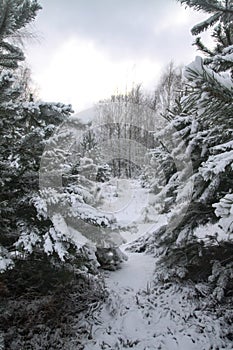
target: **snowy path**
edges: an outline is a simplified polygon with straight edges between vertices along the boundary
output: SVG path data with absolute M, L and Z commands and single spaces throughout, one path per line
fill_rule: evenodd
M 142 253 L 133 253 L 127 251 L 128 261 L 124 262 L 119 270 L 105 273 L 105 280 L 109 293 L 109 297 L 105 303 L 93 311 L 91 317 L 86 322 L 89 335 L 83 339 L 84 350 L 99 350 L 103 349 L 116 350 L 128 349 L 143 350 L 198 350 L 223 349 L 232 349 L 233 347 L 224 345 L 220 337 L 220 324 L 218 320 L 198 308 L 193 296 L 193 289 L 189 287 L 181 287 L 175 284 L 153 285 L 154 271 L 156 267 L 156 258 Z M 128 242 L 120 248 L 124 250 L 132 241 L 154 227 L 151 223 L 144 223 L 140 213 L 148 199 L 142 197 L 147 195 L 145 189 L 140 189 L 138 194 L 133 195 L 133 200 L 127 208 L 128 219 L 130 219 L 134 210 L 137 214 L 137 232 L 124 232 L 123 236 Z M 164 225 L 166 217 L 158 217 L 156 225 Z M 122 212 L 117 215 L 119 220 L 124 219 L 126 212 Z
M 135 291 L 135 292 L 146 287 L 147 283 L 152 279 L 154 268 L 155 263 L 155 259 L 151 256 L 142 254 L 135 253 L 131 253 L 127 252 L 128 260 L 121 265 L 121 269 L 114 272 L 110 274 L 106 280 L 107 286 L 111 289 L 115 290 L 118 289 L 118 291 L 123 290 L 129 288 Z
M 123 264 L 122 269 L 107 274 L 106 282 L 107 286 L 110 291 L 110 298 L 108 303 L 104 305 L 98 315 L 98 324 L 94 324 L 92 330 L 93 341 L 86 345 L 85 350 L 116 349 L 131 348 L 141 342 L 143 336 L 143 344 L 147 340 L 148 336 L 147 332 L 148 320 L 141 311 L 141 307 L 138 303 L 138 295 L 142 289 L 147 287 L 152 278 L 154 267 L 154 258 L 150 256 L 136 253 L 128 253 L 128 261 Z
M 138 253 L 127 253 L 129 257 L 120 270 L 106 274 L 106 282 L 110 295 L 106 303 L 93 313 L 91 320 L 88 321 L 90 333 L 88 339 L 84 340 L 84 350 L 99 350 L 103 349 L 120 350 L 124 349 L 147 350 L 189 350 L 232 349 L 232 344 L 228 345 L 220 340 L 220 325 L 219 321 L 197 308 L 197 304 L 192 301 L 192 291 L 189 287 L 181 289 L 177 286 L 169 284 L 152 288 L 153 273 L 155 265 L 155 259 L 150 256 Z

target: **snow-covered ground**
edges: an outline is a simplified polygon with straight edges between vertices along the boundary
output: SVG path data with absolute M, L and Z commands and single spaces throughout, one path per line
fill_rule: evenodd
M 148 321 L 144 316 L 142 311 L 143 311 L 138 303 L 138 294 L 150 281 L 152 279 L 154 267 L 154 260 L 152 257 L 143 255 L 139 258 L 137 253 L 130 253 L 128 261 L 123 264 L 122 269 L 115 272 L 106 274 L 106 283 L 110 293 L 110 297 L 108 301 L 97 313 L 96 318 L 99 321 L 93 325 L 92 332 L 93 339 L 86 343 L 85 350 L 114 349 L 121 349 L 125 346 L 129 347 L 135 345 L 140 341 L 145 341 L 148 336 L 147 331 Z
M 147 188 L 142 188 L 139 182 L 140 181 L 124 179 L 113 179 L 109 182 L 101 184 L 101 191 L 99 191 L 99 195 L 102 199 L 97 207 L 100 211 L 109 215 L 110 213 L 116 220 L 118 225 L 122 228 L 127 228 L 127 230 L 122 230 L 121 233 L 122 237 L 129 243 L 153 230 L 162 224 L 166 223 L 167 219 L 165 215 L 161 216 L 154 210 L 152 215 L 150 215 L 150 219 L 148 221 L 148 208 L 150 205 L 152 195 Z
M 144 221 L 144 205 L 148 200 L 148 194 L 145 189 L 138 188 L 138 194 L 134 194 L 133 200 L 128 204 L 128 220 L 134 222 L 132 228 L 122 234 L 127 242 L 121 248 L 128 256 L 128 260 L 124 262 L 119 270 L 105 273 L 106 284 L 109 292 L 109 297 L 106 303 L 94 310 L 90 318 L 86 320 L 86 326 L 88 330 L 88 336 L 83 340 L 84 350 L 98 350 L 105 349 L 118 350 L 130 348 L 141 350 L 190 350 L 233 349 L 232 342 L 227 343 L 221 339 L 221 320 L 207 311 L 203 311 L 199 306 L 195 293 L 195 286 L 182 286 L 169 283 L 162 285 L 155 285 L 154 278 L 156 271 L 156 259 L 152 256 L 141 253 L 134 253 L 126 250 L 133 240 L 151 230 L 156 226 L 163 225 L 166 221 L 166 217 L 158 216 L 154 223 Z M 118 220 L 124 217 L 124 212 L 119 211 Z M 132 217 L 134 210 L 137 214 L 137 223 Z M 134 182 L 133 187 L 138 187 Z
M 117 271 L 106 274 L 106 283 L 109 290 L 110 296 L 106 304 L 94 312 L 88 326 L 90 330 L 89 339 L 84 339 L 84 350 L 96 350 L 105 349 L 118 350 L 130 348 L 141 350 L 188 350 L 233 349 L 231 342 L 227 345 L 221 338 L 221 329 L 220 320 L 199 309 L 193 294 L 193 289 L 188 287 L 184 288 L 174 285 L 169 284 L 162 286 L 155 286 L 153 282 L 153 277 L 155 265 L 155 261 L 153 257 L 138 253 L 129 253 L 129 260 L 123 264 L 122 269 Z
M 104 183 L 100 186 L 101 190 L 98 195 L 103 197 L 103 201 L 99 203 L 98 209 L 108 214 L 113 214 L 117 221 L 121 226 L 127 226 L 134 222 L 139 222 L 141 217 L 142 210 L 148 205 L 149 197 L 148 190 L 141 187 L 138 181 L 131 181 L 128 179 L 112 179 L 110 182 Z

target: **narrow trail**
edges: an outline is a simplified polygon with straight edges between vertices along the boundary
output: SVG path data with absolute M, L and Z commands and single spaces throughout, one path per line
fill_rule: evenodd
M 121 269 L 111 272 L 105 272 L 105 280 L 107 288 L 109 292 L 109 300 L 95 313 L 91 327 L 91 339 L 86 343 L 85 350 L 115 349 L 138 347 L 138 343 L 145 344 L 139 349 L 145 349 L 145 345 L 148 340 L 148 319 L 144 312 L 144 308 L 139 302 L 139 296 L 142 291 L 148 289 L 153 276 L 155 265 L 155 258 L 151 256 L 143 254 L 125 251 L 129 244 L 152 227 L 152 223 L 147 224 L 143 222 L 142 213 L 148 202 L 148 191 L 141 188 L 139 184 L 134 182 L 130 184 L 126 181 L 122 181 L 118 190 L 118 197 L 114 202 L 111 197 L 107 204 L 103 205 L 102 209 L 113 209 L 122 206 L 121 210 L 117 210 L 114 214 L 118 222 L 124 226 L 133 223 L 134 229 L 122 233 L 123 238 L 128 242 L 120 247 L 123 252 L 128 256 L 128 260 L 121 264 Z M 137 228 L 135 231 L 135 223 Z M 130 191 L 126 190 L 130 188 Z
M 156 265 L 156 258 L 142 253 L 133 253 L 126 250 L 127 246 L 143 233 L 165 223 L 166 217 L 160 217 L 154 225 L 145 223 L 143 217 L 139 211 L 144 209 L 144 203 L 148 202 L 148 197 L 142 202 L 143 196 L 147 195 L 145 189 L 139 189 L 139 193 L 135 195 L 131 204 L 122 216 L 118 213 L 118 220 L 124 220 L 126 212 L 130 220 L 134 209 L 138 215 L 136 225 L 138 229 L 122 233 L 127 243 L 120 247 L 128 256 L 128 260 L 121 264 L 121 269 L 111 272 L 105 272 L 105 280 L 109 295 L 106 302 L 92 312 L 91 317 L 86 320 L 90 334 L 83 339 L 83 350 L 99 350 L 103 349 L 114 350 L 130 349 L 141 350 L 189 350 L 232 349 L 232 344 L 226 345 L 219 335 L 221 326 L 219 321 L 208 313 L 202 312 L 198 307 L 194 297 L 193 290 L 190 286 L 184 287 L 174 284 L 155 285 L 153 282 Z
M 146 287 L 147 283 L 152 279 L 154 270 L 155 260 L 152 256 L 136 253 L 127 252 L 128 260 L 121 265 L 121 269 L 111 273 L 106 280 L 107 286 L 111 289 L 115 290 L 116 289 L 120 290 L 129 288 L 135 291 L 135 292 L 140 290 Z
M 152 284 L 155 264 L 155 259 L 151 256 L 140 253 L 128 253 L 128 261 L 124 263 L 121 270 L 106 273 L 106 283 L 109 293 L 109 297 L 106 303 L 96 310 L 89 321 L 90 335 L 83 342 L 84 346 L 83 350 L 99 350 L 103 349 L 114 350 L 130 349 L 141 350 L 191 350 L 232 349 L 232 344 L 227 345 L 221 340 L 220 333 L 220 321 L 197 308 L 197 304 L 192 301 L 192 290 L 188 287 L 181 290 L 179 287 L 166 285 L 163 287 L 157 287 Z
M 148 320 L 144 313 L 144 310 L 140 304 L 138 296 L 143 289 L 148 287 L 153 275 L 154 267 L 154 258 L 147 255 L 136 253 L 127 253 L 129 260 L 122 264 L 122 268 L 114 272 L 106 273 L 106 284 L 111 296 L 107 304 L 103 306 L 97 316 L 98 324 L 93 324 L 92 333 L 93 339 L 90 343 L 86 345 L 85 350 L 115 349 L 130 348 L 134 347 L 141 342 L 144 344 L 148 341 Z

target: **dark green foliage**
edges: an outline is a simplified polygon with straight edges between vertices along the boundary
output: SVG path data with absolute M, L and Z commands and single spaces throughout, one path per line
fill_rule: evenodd
M 111 169 L 109 165 L 107 164 L 103 165 L 99 165 L 97 170 L 96 179 L 97 182 L 105 182 L 110 180 L 111 174 Z
M 14 69 L 18 67 L 18 62 L 24 60 L 24 54 L 20 48 L 5 40 L 13 37 L 14 36 L 20 38 L 20 31 L 35 18 L 38 11 L 41 7 L 36 0 L 1 0 L 0 3 L 0 72 L 2 67 Z
M 72 111 L 70 106 L 66 106 L 60 103 L 27 102 L 23 100 L 25 86 L 21 81 L 18 85 L 19 75 L 17 71 L 3 70 L 0 74 L 0 168 L 1 175 L 0 188 L 1 199 L 0 206 L 1 225 L 0 240 L 0 269 L 2 273 L 7 267 L 11 267 L 18 257 L 26 259 L 34 251 L 43 256 L 45 251 L 49 255 L 62 259 L 69 258 L 77 251 L 77 244 L 70 239 L 64 229 L 54 228 L 54 223 L 48 213 L 48 206 L 41 193 L 39 183 L 39 171 L 41 167 L 42 154 L 47 159 L 52 170 L 57 170 L 57 166 L 63 166 L 68 153 L 63 150 L 63 146 L 67 141 L 68 137 L 58 136 L 58 141 L 54 141 L 57 136 L 51 138 L 56 128 L 63 122 L 67 120 Z M 7 1 L 1 1 L 2 11 L 0 15 L 0 44 L 12 50 L 8 40 L 6 45 L 4 40 L 15 34 L 34 18 L 40 7 L 36 1 Z M 59 201 L 60 206 L 67 204 L 69 209 L 70 197 L 74 198 L 74 194 L 63 189 L 63 198 L 59 198 L 59 193 L 49 195 L 51 200 Z M 14 58 L 7 56 L 8 62 L 14 69 L 23 57 L 15 54 Z M 49 155 L 44 154 L 45 146 L 51 144 Z M 55 172 L 57 176 L 61 169 Z M 62 143 L 56 147 L 60 140 Z M 15 48 L 20 51 L 19 47 Z M 54 178 L 54 171 L 52 177 Z
M 85 274 L 73 267 L 52 266 L 46 259 L 38 261 L 34 260 L 19 263 L 14 270 L 6 272 L 1 278 L 0 287 L 1 304 L 0 327 L 4 337 L 4 344 L 6 349 L 55 349 L 70 349 L 71 343 L 78 349 L 82 349 L 80 339 L 82 332 L 87 332 L 88 328 L 79 322 L 83 319 L 83 312 L 87 317 L 89 308 L 96 307 L 102 303 L 107 296 L 103 281 L 99 278 Z M 80 330 L 77 335 L 77 328 L 80 323 Z
M 172 212 L 167 225 L 153 235 L 135 244 L 135 249 L 154 250 L 160 256 L 159 265 L 159 273 L 163 281 L 171 278 L 188 279 L 196 283 L 204 282 L 210 285 L 210 294 L 219 301 L 232 293 L 232 261 L 231 256 L 233 251 L 232 230 L 232 200 L 233 126 L 232 111 L 233 103 L 233 51 L 232 47 L 233 29 L 232 24 L 233 6 L 232 1 L 213 1 L 191 0 L 180 2 L 199 10 L 203 10 L 212 16 L 201 24 L 194 27 L 193 33 L 197 34 L 217 23 L 212 34 L 216 41 L 215 49 L 210 50 L 203 45 L 198 37 L 197 42 L 199 49 L 203 50 L 208 57 L 204 58 L 197 57 L 195 61 L 185 68 L 185 74 L 187 86 L 181 99 L 177 103 L 176 107 L 170 111 L 170 121 L 164 129 L 162 136 L 166 135 L 170 136 L 172 152 L 163 152 L 162 162 L 165 166 L 171 155 L 175 156 L 180 148 L 184 147 L 183 159 L 187 161 L 189 156 L 192 163 L 189 180 L 190 187 L 194 184 L 187 208 L 180 209 L 187 199 L 182 193 L 182 171 L 167 166 L 167 181 L 161 192 L 156 193 L 157 199 L 163 202 L 163 212 Z M 158 154 L 154 152 L 155 158 L 159 160 Z M 154 185 L 150 179 L 152 190 Z M 148 248 L 149 244 L 155 248 Z M 172 141 L 177 137 L 177 142 Z M 182 220 L 178 219 L 182 214 Z
M 222 18 L 221 18 L 224 22 L 228 22 L 232 19 L 233 13 L 233 7 L 232 0 L 177 0 L 179 1 L 183 4 L 184 4 L 199 11 L 203 11 L 210 14 L 215 13 L 213 14 L 220 12 L 222 16 Z M 209 20 L 208 18 L 207 21 Z
M 208 29 L 212 27 L 216 24 L 217 25 L 213 28 L 212 37 L 216 43 L 215 48 L 210 50 L 203 44 L 200 37 L 196 37 L 195 44 L 198 49 L 211 58 L 218 54 L 222 54 L 224 49 L 229 46 L 233 45 L 233 4 L 232 0 L 216 0 L 212 1 L 208 0 L 179 0 L 181 3 L 194 8 L 195 9 L 203 11 L 211 15 L 208 19 L 194 26 L 191 31 L 193 35 L 197 35 Z M 223 67 L 222 71 L 227 70 L 227 62 L 222 62 Z M 208 58 L 205 63 L 210 62 L 213 60 Z
M 48 212 L 49 205 L 43 196 L 39 181 L 42 157 L 50 162 L 47 170 L 54 179 L 54 169 L 57 177 L 64 170 L 57 167 L 66 165 L 68 169 L 73 168 L 67 159 L 69 154 L 64 148 L 70 135 L 68 132 L 64 137 L 58 133 L 52 137 L 57 127 L 69 117 L 72 111 L 70 106 L 59 103 L 46 103 L 29 100 L 26 85 L 20 79 L 20 71 L 16 70 L 20 61 L 25 60 L 18 41 L 21 37 L 21 31 L 35 16 L 40 7 L 36 1 L 22 0 L 0 0 L 0 198 L 0 218 L 1 222 L 0 237 L 0 343 L 1 349 L 3 336 L 5 349 L 70 349 L 71 342 L 75 349 L 82 349 L 77 334 L 77 327 L 82 328 L 81 332 L 88 332 L 88 326 L 79 324 L 84 312 L 87 315 L 92 306 L 97 307 L 106 297 L 105 285 L 98 273 L 98 264 L 95 254 L 95 247 L 87 245 L 80 247 L 79 243 L 70 237 L 65 225 L 60 228 L 55 226 L 53 219 Z M 55 191 L 49 196 L 49 200 L 58 202 L 60 206 L 71 208 L 68 204 L 78 198 L 84 206 L 91 197 L 87 187 L 92 182 L 82 175 L 83 187 L 81 193 L 77 193 L 82 186 L 73 183 L 77 178 L 69 179 L 61 192 Z M 84 159 L 80 171 L 86 172 L 86 163 Z M 62 222 L 63 217 L 57 214 L 57 218 Z M 66 171 L 65 176 L 75 176 Z M 18 45 L 12 44 L 12 37 Z M 77 216 L 70 216 L 71 222 Z M 95 224 L 95 215 L 91 218 Z
M 0 20 L 0 38 L 1 40 L 14 34 L 19 30 L 23 28 L 28 24 L 36 17 L 37 13 L 41 8 L 37 0 L 2 0 L 0 4 L 1 19 Z

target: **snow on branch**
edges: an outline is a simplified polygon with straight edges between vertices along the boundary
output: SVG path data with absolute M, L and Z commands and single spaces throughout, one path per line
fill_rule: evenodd
M 207 161 L 203 164 L 199 170 L 200 173 L 206 182 L 207 181 L 213 179 L 214 176 L 219 174 L 225 172 L 226 167 L 230 165 L 233 165 L 233 150 L 226 152 L 215 155 L 210 156 Z
M 233 82 L 231 77 L 230 72 L 217 73 L 213 70 L 205 65 L 201 57 L 197 56 L 194 62 L 187 66 L 184 72 L 185 77 L 193 84 L 194 91 L 189 97 L 190 100 L 198 99 L 200 105 L 210 110 L 209 97 L 213 97 L 212 104 L 216 113 L 218 105 L 224 103 L 225 107 L 225 111 L 229 107 L 231 111 L 231 105 L 233 101 L 232 93 L 233 91 Z M 209 102 L 207 107 L 206 102 Z
M 206 30 L 220 19 L 221 15 L 221 12 L 217 12 L 212 16 L 210 17 L 206 20 L 194 26 L 191 30 L 192 35 L 197 35 Z
M 220 11 L 224 13 L 228 13 L 233 14 L 233 9 L 230 7 L 227 8 L 222 6 L 220 2 L 217 0 L 178 0 L 182 3 L 180 4 L 185 4 L 190 7 L 192 7 L 197 10 L 199 11 L 203 11 L 209 13 L 215 12 L 216 11 Z
M 0 245 L 0 273 L 2 273 L 6 271 L 8 269 L 13 267 L 13 265 L 14 265 L 9 253 L 5 248 Z
M 222 218 L 218 221 L 220 226 L 225 232 L 226 233 L 232 233 L 233 231 L 233 195 L 232 193 L 228 193 L 217 203 L 213 204 L 213 207 L 216 208 L 215 211 L 216 216 Z

